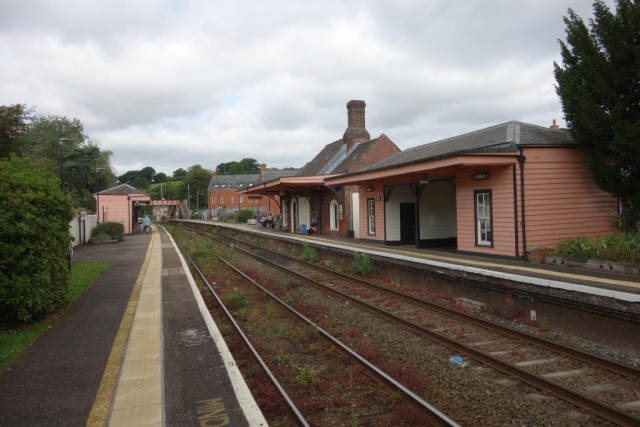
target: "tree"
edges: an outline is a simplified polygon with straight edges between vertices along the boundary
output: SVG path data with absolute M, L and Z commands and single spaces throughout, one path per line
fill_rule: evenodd
M 181 168 L 180 168 L 176 170 L 175 170 L 172 175 L 174 179 L 180 179 L 184 178 L 187 174 L 187 171 Z
M 131 170 L 117 177 L 117 178 L 120 183 L 120 184 L 131 183 L 138 175 L 138 171 L 136 170 Z
M 230 162 L 229 164 L 228 162 L 227 173 L 230 174 L 241 174 L 245 173 L 245 169 L 242 163 L 236 162 Z
M 245 171 L 249 172 L 254 171 L 259 171 L 260 169 L 260 165 L 257 161 L 256 159 L 250 158 L 245 158 L 240 161 L 240 162 L 243 166 Z
M 0 158 L 7 158 L 11 154 L 22 155 L 24 146 L 24 134 L 26 133 L 33 109 L 28 109 L 25 105 L 19 104 L 5 106 L 0 106 Z
M 583 21 L 571 8 L 565 18 L 567 42 L 560 41 L 563 66 L 554 63 L 554 71 L 557 84 L 556 90 L 560 98 L 568 129 L 578 144 L 594 153 L 596 158 L 589 165 L 596 184 L 602 189 L 619 198 L 623 206 L 622 224 L 626 231 L 638 227 L 640 216 L 640 3 L 633 0 L 618 0 L 615 15 L 610 11 L 603 1 L 594 2 L 594 17 L 589 30 Z
M 8 160 L 0 160 L 0 235 L 0 323 L 10 323 L 25 322 L 44 317 L 65 303 L 70 276 L 66 256 L 70 239 L 69 230 L 69 223 L 73 215 L 69 199 L 61 192 L 55 175 L 41 166 L 12 155 Z
M 73 149 L 78 148 L 84 144 L 87 137 L 84 133 L 84 129 L 82 123 L 77 119 L 69 119 L 63 116 L 35 115 L 32 120 L 24 136 L 25 144 L 25 154 L 30 157 L 36 159 L 48 158 L 54 160 L 58 160 L 60 155 L 60 138 L 70 138 L 62 144 L 63 156 L 69 154 Z
M 168 178 L 166 174 L 161 172 L 158 173 L 154 175 L 154 182 L 158 183 L 162 183 L 167 181 Z
M 144 177 L 140 176 L 137 176 L 130 184 L 131 186 L 135 188 L 140 190 L 144 190 L 148 188 L 150 184 Z
M 92 194 L 110 187 L 114 184 L 115 177 L 109 165 L 110 151 L 102 151 L 95 145 L 88 144 L 86 146 L 74 149 L 71 153 L 64 158 L 63 169 L 63 179 L 67 194 L 71 196 L 74 206 L 83 207 L 95 212 L 96 204 Z
M 190 197 L 189 201 L 193 209 L 197 206 L 203 207 L 203 201 L 206 201 L 206 196 L 209 184 L 211 180 L 212 174 L 211 170 L 203 169 L 201 165 L 195 165 L 190 167 L 186 177 L 182 182 L 180 194 L 180 199 L 186 199 L 188 195 Z M 198 200 L 198 196 L 201 198 Z
M 227 173 L 228 165 L 227 163 L 220 163 L 216 168 L 216 172 L 219 174 L 225 174 Z
M 138 171 L 138 175 L 137 176 L 143 177 L 148 183 L 154 182 L 154 178 L 156 173 L 154 168 L 149 166 Z

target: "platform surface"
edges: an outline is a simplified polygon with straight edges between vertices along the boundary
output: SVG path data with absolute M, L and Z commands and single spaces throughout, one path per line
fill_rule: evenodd
M 548 287 L 554 287 L 633 302 L 640 302 L 640 277 L 574 268 L 531 263 L 523 261 L 491 258 L 487 256 L 460 254 L 452 250 L 419 249 L 408 246 L 386 246 L 360 242 L 360 240 L 321 235 L 307 236 L 249 225 L 230 223 L 220 223 L 207 220 L 178 220 L 180 221 L 239 229 L 253 233 L 273 236 L 277 238 L 300 241 L 306 241 L 347 250 L 355 250 L 393 259 L 429 264 L 440 267 L 460 270 Z
M 14 362 L 0 373 L 0 426 L 201 426 L 208 422 L 231 426 L 266 426 L 266 422 L 249 391 L 208 311 L 185 262 L 165 230 L 154 227 L 152 235 L 129 236 L 123 243 L 82 247 L 76 251 L 73 262 L 94 261 L 111 261 L 114 265 L 88 289 L 67 311 L 56 325 L 46 332 Z

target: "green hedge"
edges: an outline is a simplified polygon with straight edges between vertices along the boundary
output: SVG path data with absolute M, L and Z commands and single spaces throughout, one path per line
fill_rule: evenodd
M 96 226 L 92 231 L 91 236 L 94 237 L 104 234 L 108 235 L 113 239 L 120 241 L 124 240 L 124 225 L 120 223 L 116 222 L 105 222 Z
M 70 240 L 69 223 L 73 216 L 69 199 L 60 191 L 58 178 L 44 168 L 36 166 L 16 157 L 0 161 L 0 323 L 9 324 L 32 321 L 46 316 L 65 303 L 65 298 L 70 279 L 67 258 Z
M 239 222 L 241 223 L 245 223 L 250 219 L 254 218 L 255 214 L 253 210 L 251 209 L 241 209 L 239 212 Z

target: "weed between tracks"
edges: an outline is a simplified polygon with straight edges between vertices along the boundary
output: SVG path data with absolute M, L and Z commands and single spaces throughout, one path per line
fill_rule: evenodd
M 234 274 L 224 273 L 225 268 L 220 262 L 207 268 L 207 276 L 210 281 L 217 283 L 217 290 L 222 300 L 228 303 L 251 341 L 302 411 L 311 425 L 350 425 L 355 408 L 359 414 L 367 414 L 366 419 L 358 414 L 358 422 L 364 425 L 388 426 L 413 425 L 404 423 L 401 412 L 391 420 L 374 415 L 399 410 L 398 398 L 393 396 L 386 390 L 382 390 L 358 368 L 353 367 L 340 352 L 319 337 L 318 329 L 313 326 L 303 326 L 246 281 Z M 268 416 L 270 425 L 285 425 L 283 407 L 274 387 L 269 384 L 264 373 L 255 367 L 246 348 L 229 328 L 222 326 L 221 330 L 238 364 L 264 413 Z M 242 258 L 238 263 L 246 275 L 269 287 L 272 292 L 287 301 L 313 321 L 327 325 L 328 319 L 320 305 L 297 297 L 294 289 L 286 289 L 291 282 L 280 273 L 274 275 L 271 270 L 260 268 L 260 274 L 255 268 L 255 264 Z M 227 323 L 219 321 L 220 310 L 212 309 L 217 323 Z M 212 298 L 206 298 L 209 305 L 213 302 Z

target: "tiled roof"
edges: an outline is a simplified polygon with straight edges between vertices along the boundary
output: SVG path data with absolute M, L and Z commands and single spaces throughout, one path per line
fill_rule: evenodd
M 333 160 L 343 147 L 343 140 L 341 139 L 329 144 L 328 144 L 308 163 L 301 169 L 299 171 L 296 176 L 313 176 L 320 175 L 323 169 Z
M 372 148 L 378 140 L 378 138 L 357 144 L 350 154 L 340 163 L 331 171 L 331 174 L 341 174 L 350 172 L 350 170 L 358 160 Z
M 270 181 L 276 179 L 284 177 L 290 177 L 295 176 L 300 171 L 297 169 L 295 170 L 266 170 L 262 171 L 263 178 L 264 182 Z
M 135 188 L 130 185 L 125 183 L 126 184 L 121 184 L 99 192 L 100 195 L 120 195 L 137 194 L 148 195 L 142 191 Z
M 439 158 L 446 157 L 468 152 L 479 152 L 497 149 L 517 150 L 519 146 L 568 146 L 577 145 L 567 130 L 554 130 L 547 128 L 516 121 L 512 121 L 476 131 L 434 142 L 411 148 L 396 154 L 363 170 L 367 171 L 387 168 Z
M 220 175 L 212 177 L 208 189 L 209 191 L 216 190 L 243 189 L 260 183 L 260 174 L 248 174 L 246 175 Z

